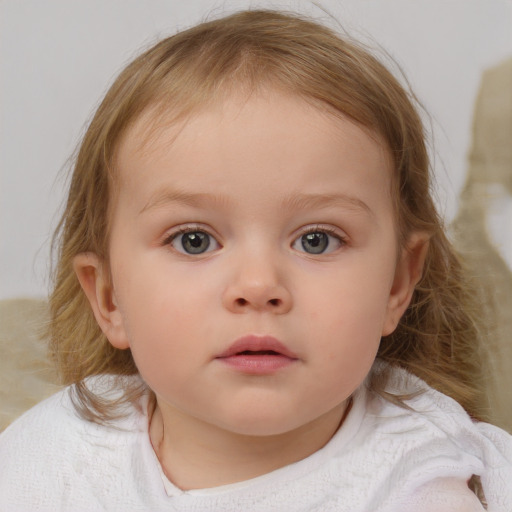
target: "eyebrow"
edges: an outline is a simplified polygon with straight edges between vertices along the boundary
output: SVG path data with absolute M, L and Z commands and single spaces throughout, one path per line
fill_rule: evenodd
M 346 194 L 336 194 L 314 193 L 304 194 L 292 194 L 284 199 L 282 204 L 283 208 L 291 210 L 320 209 L 334 207 L 340 207 L 358 212 L 366 213 L 373 216 L 375 214 L 368 205 L 360 199 Z M 175 203 L 192 207 L 224 207 L 230 203 L 229 199 L 224 196 L 220 195 L 201 192 L 189 192 L 173 189 L 165 189 L 154 194 L 140 211 L 139 214 Z
M 218 206 L 224 206 L 229 201 L 222 196 L 210 194 L 211 193 L 193 193 L 172 189 L 165 189 L 154 194 L 148 201 L 141 210 L 139 214 L 166 206 L 166 205 L 174 203 L 192 207 L 204 207 L 205 205 Z
M 283 206 L 288 208 L 297 210 L 318 208 L 343 207 L 343 208 L 366 213 L 373 216 L 374 212 L 370 208 L 367 203 L 356 197 L 345 194 L 334 194 L 312 193 L 310 194 L 295 194 L 285 199 Z

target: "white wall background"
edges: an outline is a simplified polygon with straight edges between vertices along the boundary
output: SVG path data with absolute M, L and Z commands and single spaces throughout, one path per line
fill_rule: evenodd
M 274 7 L 302 11 L 324 20 L 329 17 L 310 1 L 129 0 L 0 0 L 0 299 L 23 296 L 44 296 L 47 290 L 50 238 L 63 197 L 64 181 L 60 178 L 91 114 L 114 77 L 134 55 L 160 38 L 196 23 L 209 15 L 216 15 L 247 7 Z M 512 0 L 318 0 L 319 4 L 335 17 L 351 34 L 364 39 L 373 39 L 385 48 L 402 66 L 418 95 L 434 119 L 435 164 L 439 185 L 439 204 L 448 221 L 453 218 L 466 169 L 466 156 L 470 142 L 472 112 L 482 71 L 512 55 Z

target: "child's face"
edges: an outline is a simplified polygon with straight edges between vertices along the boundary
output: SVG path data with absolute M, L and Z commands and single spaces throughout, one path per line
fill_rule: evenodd
M 382 143 L 352 122 L 327 115 L 294 97 L 271 92 L 240 101 L 236 98 L 199 113 L 181 126 L 164 127 L 141 149 L 140 142 L 146 134 L 142 120 L 131 128 L 118 150 L 119 188 L 113 213 L 110 246 L 112 291 L 93 259 L 96 299 L 92 299 L 98 321 L 114 346 L 131 349 L 141 375 L 156 394 L 160 409 L 238 433 L 266 435 L 288 432 L 331 414 L 342 416 L 348 397 L 362 383 L 373 364 L 382 335 L 390 334 L 407 305 L 414 285 L 414 265 L 399 256 L 391 192 L 391 161 Z M 87 271 L 77 265 L 78 276 L 92 275 Z M 81 277 L 87 292 L 87 278 Z

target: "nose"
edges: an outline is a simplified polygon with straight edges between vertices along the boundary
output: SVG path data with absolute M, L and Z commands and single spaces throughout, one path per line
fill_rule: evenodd
M 246 258 L 233 270 L 230 281 L 223 294 L 223 306 L 233 313 L 246 313 L 252 311 L 267 312 L 275 314 L 284 314 L 290 311 L 292 304 L 292 294 L 284 282 L 284 275 L 279 269 L 277 264 L 269 258 L 262 257 L 258 258 L 254 257 L 248 259 Z

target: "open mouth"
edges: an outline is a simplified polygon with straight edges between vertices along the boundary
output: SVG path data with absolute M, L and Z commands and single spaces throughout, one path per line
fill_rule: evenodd
M 229 348 L 215 358 L 232 369 L 245 374 L 260 375 L 271 374 L 287 367 L 298 361 L 298 357 L 283 344 L 273 337 L 249 335 L 241 338 L 234 342 Z
M 281 356 L 293 359 L 297 359 L 296 354 L 291 351 L 287 346 L 275 338 L 270 336 L 247 335 L 238 339 L 233 343 L 223 352 L 218 355 L 217 358 L 226 358 L 236 356 Z
M 281 356 L 282 354 L 278 352 L 271 350 L 259 350 L 255 351 L 249 350 L 245 350 L 240 352 L 239 352 L 235 355 L 247 355 L 251 356 L 252 355 L 256 356 L 260 355 Z

